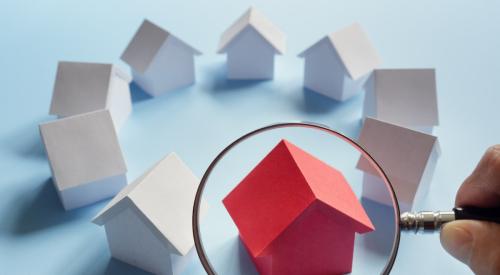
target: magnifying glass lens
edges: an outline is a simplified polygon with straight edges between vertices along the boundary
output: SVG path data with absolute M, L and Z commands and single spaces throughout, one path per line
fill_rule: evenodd
M 376 274 L 388 273 L 392 266 L 397 250 L 399 239 L 399 211 L 392 187 L 382 171 L 369 155 L 353 142 L 340 134 L 321 126 L 297 123 L 271 126 L 253 132 L 241 138 L 224 150 L 212 164 L 203 179 L 201 185 L 203 189 L 200 199 L 209 205 L 209 209 L 199 222 L 194 235 L 198 234 L 197 247 L 201 260 L 209 273 L 222 275 L 227 274 Z

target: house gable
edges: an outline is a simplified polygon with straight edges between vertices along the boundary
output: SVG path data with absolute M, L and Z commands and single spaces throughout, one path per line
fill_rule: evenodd
M 348 74 L 343 64 L 328 38 L 324 38 L 300 55 L 300 56 L 305 58 L 304 79 L 304 86 L 327 96 L 330 96 L 332 90 L 342 91 L 348 77 Z
M 170 259 L 170 255 L 173 250 L 157 239 L 149 226 L 143 222 L 143 219 L 138 215 L 142 215 L 134 208 L 127 208 L 106 222 L 105 229 L 110 250 L 113 257 L 150 272 L 157 274 L 171 274 L 172 265 Z
M 297 218 L 290 225 L 281 235 L 277 238 L 259 255 L 253 259 L 260 272 L 267 274 L 344 274 L 351 271 L 355 233 L 352 227 L 349 225 L 351 221 L 338 213 L 332 212 L 330 207 L 317 199 Z M 290 259 L 305 259 L 309 259 L 306 261 L 295 261 L 291 262 Z
M 192 247 L 194 243 L 192 233 L 192 226 L 190 217 L 192 210 L 192 206 L 199 181 L 185 164 L 178 158 L 176 154 L 172 153 L 157 163 L 153 168 L 149 170 L 131 185 L 126 188 L 121 192 L 94 218 L 93 222 L 100 225 L 105 224 L 112 219 L 127 209 L 136 208 L 140 214 L 138 216 L 142 217 L 143 223 L 148 225 L 151 231 L 160 241 L 166 245 L 171 245 L 174 253 L 181 255 L 186 255 Z M 207 207 L 206 203 L 202 202 L 201 208 L 203 216 Z
M 320 46 L 327 41 L 331 46 L 330 50 L 335 52 L 345 70 L 346 74 L 353 80 L 359 80 L 380 65 L 381 60 L 377 53 L 371 44 L 367 36 L 361 28 L 359 24 L 355 23 L 345 28 L 330 34 L 317 42 L 299 54 L 299 57 L 307 58 L 321 48 Z M 321 54 L 326 54 L 323 50 Z
M 127 47 L 121 57 L 121 59 L 132 67 L 134 71 L 142 74 L 146 72 L 167 40 L 174 39 L 176 40 L 192 54 L 197 55 L 202 54 L 200 52 L 174 36 L 170 33 L 148 20 L 144 20 Z
M 261 13 L 251 6 L 235 23 L 234 23 L 223 33 L 219 45 L 217 52 L 220 53 L 225 53 L 227 49 L 237 38 L 237 37 L 249 27 L 252 27 L 263 39 L 263 40 L 273 48 L 275 53 L 282 54 L 286 51 L 286 44 L 285 35 L 269 20 Z
M 328 36 L 325 36 L 325 37 L 319 40 L 315 43 L 300 53 L 299 52 L 298 57 L 303 58 L 307 58 L 308 56 L 317 52 L 319 52 L 322 54 L 326 54 L 330 53 L 335 50 L 330 40 L 329 40 Z M 326 51 L 324 50 L 327 49 Z
M 253 27 L 249 26 L 243 31 L 240 34 L 227 49 L 227 72 L 228 78 L 263 79 L 268 78 L 272 78 L 274 74 L 274 57 L 275 51 L 257 32 Z
M 161 48 L 149 67 L 143 74 L 143 77 L 149 81 L 151 86 L 150 92 L 157 94 L 159 94 L 165 90 L 174 89 L 180 85 L 193 83 L 195 75 L 194 60 L 193 52 L 189 49 L 185 47 L 183 42 L 174 37 L 170 37 Z

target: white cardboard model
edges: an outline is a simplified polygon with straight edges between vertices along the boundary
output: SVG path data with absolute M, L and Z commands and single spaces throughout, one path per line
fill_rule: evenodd
M 51 169 L 53 181 L 64 208 L 68 210 L 87 205 L 116 195 L 127 183 L 126 174 L 127 170 L 109 110 L 102 110 L 69 117 L 46 123 L 40 125 L 40 132 L 47 154 Z
M 131 67 L 134 82 L 150 95 L 157 96 L 169 91 L 177 89 L 193 84 L 195 81 L 194 56 L 202 54 L 200 52 L 170 33 L 158 26 L 148 20 L 144 20 L 120 58 Z
M 132 109 L 129 85 L 131 77 L 117 67 L 111 64 L 90 63 L 78 62 L 71 62 L 61 61 L 58 66 L 50 110 L 50 114 L 56 115 L 60 118 L 99 110 L 108 109 L 110 112 L 117 130 L 121 128 L 126 121 L 130 114 Z
M 432 133 L 433 127 L 438 125 L 438 110 L 435 71 L 434 69 L 376 69 L 365 85 L 366 92 L 363 113 L 363 117 L 371 117 L 430 134 Z
M 283 54 L 286 50 L 286 39 L 284 33 L 279 29 L 261 13 L 251 6 L 235 23 L 234 23 L 222 34 L 217 52 L 220 54 L 227 53 L 227 79 L 272 79 L 274 76 L 274 58 L 275 54 Z
M 326 36 L 298 55 L 305 59 L 304 76 L 304 87 L 339 101 L 347 100 L 362 90 L 364 84 L 373 70 L 381 64 L 381 60 L 365 33 L 359 24 L 355 23 L 343 29 Z
M 377 162 L 384 171 L 392 184 L 400 205 L 401 211 L 407 211 L 411 210 L 414 202 L 419 201 L 427 193 L 434 171 L 437 160 L 440 154 L 440 150 L 437 137 L 372 118 L 366 118 L 358 142 Z M 388 195 L 384 183 L 365 158 L 361 157 L 356 167 L 364 172 L 363 191 L 363 197 L 380 203 L 389 204 Z
M 197 178 L 178 156 L 172 153 L 156 164 L 149 170 L 125 188 L 94 218 L 93 222 L 99 225 L 104 225 L 112 257 L 155 274 L 180 274 L 192 254 L 194 244 L 191 219 L 194 200 L 199 181 Z M 202 216 L 207 206 L 202 204 Z

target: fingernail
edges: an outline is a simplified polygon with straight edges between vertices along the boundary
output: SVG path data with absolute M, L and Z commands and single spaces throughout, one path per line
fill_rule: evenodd
M 446 251 L 454 257 L 463 262 L 467 264 L 469 261 L 472 247 L 473 237 L 466 224 L 457 221 L 445 224 L 441 231 L 441 242 Z

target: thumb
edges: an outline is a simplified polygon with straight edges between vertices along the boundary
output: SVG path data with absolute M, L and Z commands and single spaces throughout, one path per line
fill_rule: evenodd
M 475 274 L 481 275 L 500 274 L 500 225 L 495 223 L 466 220 L 461 220 L 445 224 L 441 231 L 441 242 L 446 251 L 456 258 L 469 266 Z

